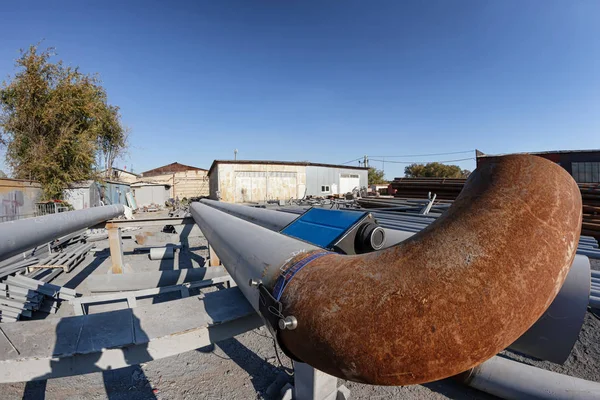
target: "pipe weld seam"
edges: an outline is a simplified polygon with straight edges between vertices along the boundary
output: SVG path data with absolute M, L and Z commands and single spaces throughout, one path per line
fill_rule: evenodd
M 303 268 L 311 262 L 326 255 L 336 254 L 328 251 L 316 251 L 308 254 L 308 256 L 303 258 L 292 265 L 288 268 L 283 270 L 279 277 L 278 277 L 275 285 L 273 289 L 273 293 L 274 297 L 279 302 L 284 291 L 288 284 L 297 273 Z

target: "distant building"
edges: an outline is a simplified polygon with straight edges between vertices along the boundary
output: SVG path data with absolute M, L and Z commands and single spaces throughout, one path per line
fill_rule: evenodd
M 145 207 L 153 205 L 164 206 L 168 199 L 171 197 L 170 193 L 171 185 L 157 182 L 142 182 L 144 181 L 131 184 L 131 188 L 134 196 L 137 207 Z
M 542 157 L 557 163 L 573 176 L 576 182 L 581 183 L 600 183 L 600 150 L 561 150 L 559 151 L 533 152 L 529 153 L 518 153 L 521 154 L 529 154 Z M 476 149 L 476 153 L 477 167 L 483 163 L 491 161 L 495 158 L 507 154 L 497 155 L 488 155 Z
M 98 182 L 92 180 L 76 182 L 70 184 L 67 188 L 63 190 L 63 199 L 70 204 L 74 210 L 80 210 L 103 205 L 122 204 L 127 206 L 126 193 L 131 192 L 130 184 L 123 182 L 110 181 L 106 180 L 102 182 Z
M 176 162 L 174 163 L 140 173 L 142 174 L 138 181 L 158 183 L 169 186 L 169 197 L 182 199 L 185 198 L 205 196 L 209 196 L 209 182 L 206 169 L 185 165 Z
M 101 171 L 102 176 L 106 179 L 112 181 L 120 182 L 131 183 L 138 181 L 141 175 L 125 170 L 112 167 L 110 175 L 109 177 L 108 170 Z
M 210 187 L 210 198 L 234 203 L 257 202 L 264 202 L 268 200 L 283 200 L 298 199 L 307 196 L 328 196 L 348 193 L 357 188 L 368 187 L 368 168 L 360 167 L 302 162 L 272 161 L 238 160 L 214 160 L 208 172 Z

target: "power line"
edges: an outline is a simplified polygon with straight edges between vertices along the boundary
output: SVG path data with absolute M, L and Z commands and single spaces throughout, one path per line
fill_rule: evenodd
M 376 159 L 369 158 L 369 161 L 375 161 L 388 163 L 403 164 L 425 164 L 433 162 L 443 163 L 454 162 L 470 160 L 472 160 L 477 159 L 474 157 L 468 157 L 470 158 L 456 159 L 452 160 L 436 161 L 395 161 L 388 160 Z
M 402 155 L 390 156 L 376 155 L 372 157 L 391 158 L 414 157 L 419 157 L 436 156 L 445 155 L 462 154 L 476 151 L 473 149 L 474 150 L 469 150 L 453 152 L 439 153 L 422 154 L 410 155 Z M 355 161 L 357 160 L 352 160 Z
M 363 160 L 364 157 L 362 157 L 349 161 L 345 162 L 340 165 L 343 165 L 347 164 L 361 160 Z

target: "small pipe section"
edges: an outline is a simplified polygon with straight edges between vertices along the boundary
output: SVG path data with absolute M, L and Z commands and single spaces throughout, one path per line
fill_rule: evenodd
M 496 356 L 474 368 L 453 377 L 457 380 L 469 386 L 503 399 L 511 399 L 520 400 L 524 399 L 551 400 L 589 400 L 600 399 L 600 383 L 585 380 L 545 370 L 510 360 L 502 357 Z
M 589 301 L 590 308 L 591 307 L 596 309 L 600 309 L 600 297 L 590 296 Z
M 65 235 L 97 224 L 124 214 L 124 205 L 111 205 L 66 212 L 0 223 L 0 261 L 4 260 L 22 252 L 51 241 Z

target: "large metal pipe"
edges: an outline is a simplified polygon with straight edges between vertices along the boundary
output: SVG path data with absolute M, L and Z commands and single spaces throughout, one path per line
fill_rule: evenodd
M 124 213 L 124 205 L 108 205 L 110 206 L 95 207 L 83 210 L 66 212 L 0 223 L 0 261 L 4 260 L 15 255 L 73 232 L 89 227 L 118 216 Z
M 377 252 L 354 256 L 308 252 L 309 245 L 224 214 L 201 204 L 192 204 L 192 214 L 232 275 L 254 305 L 258 300 L 258 290 L 244 283 L 259 272 L 269 290 L 281 270 L 295 272 L 292 280 L 286 273 L 286 284 L 280 298 L 285 314 L 294 316 L 297 321 L 296 329 L 279 331 L 281 343 L 295 357 L 326 373 L 349 380 L 374 384 L 395 385 L 415 384 L 444 378 L 466 370 L 488 359 L 515 341 L 539 318 L 552 302 L 562 285 L 574 258 L 581 227 L 581 197 L 576 183 L 566 171 L 552 162 L 533 156 L 508 156 L 482 166 L 472 173 L 461 193 L 447 213 L 418 234 L 396 246 Z
M 577 255 L 563 286 L 550 306 L 537 322 L 512 344 L 508 348 L 539 359 L 546 360 L 561 364 L 567 359 L 574 345 L 578 339 L 588 304 L 596 304 L 589 299 L 590 275 L 590 263 L 586 256 Z M 200 200 L 205 204 L 272 230 L 279 231 L 295 219 L 298 215 L 235 204 L 225 203 L 209 200 Z M 410 238 L 414 233 L 400 230 L 386 229 L 386 247 L 390 247 Z M 280 218 L 281 214 L 285 214 L 285 218 Z
M 317 251 L 327 253 L 318 247 L 278 233 L 203 204 L 195 202 L 190 205 L 190 212 L 206 238 L 235 282 L 254 308 L 259 312 L 259 293 L 257 289 L 249 285 L 249 280 L 261 280 L 265 286 L 272 288 L 280 274 L 280 268 L 291 258 L 299 254 L 307 254 Z
M 222 211 L 258 225 L 277 232 L 281 230 L 297 218 L 298 214 L 251 207 L 243 205 L 227 203 L 206 199 L 202 199 L 200 202 Z M 385 241 L 384 248 L 401 242 L 414 234 L 392 229 L 384 228 L 385 236 Z
M 600 383 L 585 380 L 538 368 L 497 356 L 455 377 L 459 381 L 477 389 L 503 399 L 513 399 L 517 400 L 526 399 L 553 400 L 587 400 L 600 399 Z
M 200 202 L 227 213 L 238 217 L 274 231 L 279 231 L 298 217 L 293 214 L 282 213 L 277 211 L 251 207 L 206 199 L 202 199 Z

